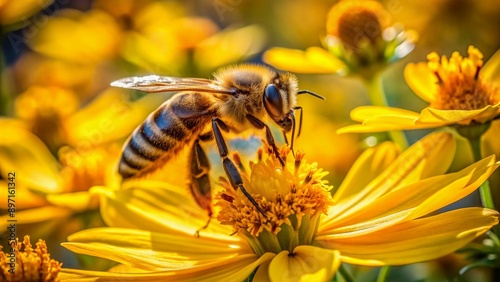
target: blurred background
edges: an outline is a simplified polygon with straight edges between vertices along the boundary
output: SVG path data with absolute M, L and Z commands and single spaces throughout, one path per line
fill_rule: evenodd
M 5 137 L 0 146 L 16 147 L 15 153 L 2 149 L 0 157 L 0 172 L 4 180 L 7 173 L 13 169 L 18 172 L 17 200 L 18 238 L 28 234 L 36 241 L 39 237 L 47 241 L 52 257 L 64 263 L 64 267 L 108 269 L 107 263 L 70 253 L 59 245 L 70 234 L 82 229 L 102 225 L 95 200 L 86 192 L 94 185 L 116 186 L 115 164 L 124 140 L 146 116 L 168 98 L 170 94 L 147 95 L 138 92 L 109 88 L 109 82 L 123 77 L 148 74 L 208 78 L 221 66 L 243 62 L 262 63 L 262 54 L 271 47 L 283 47 L 303 50 L 312 46 L 321 46 L 321 40 L 326 34 L 326 17 L 329 10 L 337 1 L 304 1 L 292 0 L 260 1 L 238 0 L 159 1 L 59 0 L 20 0 L 16 1 L 0 1 L 0 33 L 1 37 L 0 70 L 0 114 L 4 117 L 0 129 Z M 496 0 L 420 0 L 381 0 L 391 21 L 419 33 L 415 49 L 403 59 L 387 67 L 382 74 L 384 89 L 390 105 L 418 112 L 427 105 L 408 88 L 403 76 L 403 68 L 407 63 L 425 61 L 427 54 L 433 51 L 449 56 L 456 49 L 464 56 L 469 45 L 478 47 L 487 59 L 500 48 L 500 2 Z M 304 124 L 295 148 L 304 149 L 307 158 L 330 172 L 327 179 L 337 188 L 356 158 L 364 149 L 374 145 L 370 134 L 347 134 L 339 136 L 334 132 L 339 128 L 352 123 L 348 115 L 353 108 L 370 103 L 366 89 L 359 77 L 330 74 L 297 74 L 300 89 L 307 89 L 326 97 L 326 102 L 302 95 L 297 101 L 304 109 Z M 389 281 L 452 281 L 490 281 L 492 270 L 476 269 L 457 279 L 458 270 L 465 264 L 459 255 L 451 255 L 437 261 L 393 268 Z M 232 141 L 231 146 L 248 155 L 253 154 L 259 142 L 254 138 Z M 467 146 L 462 144 L 457 153 L 457 158 L 450 170 L 455 171 L 469 164 L 471 156 Z M 378 270 L 353 266 L 354 275 L 362 281 L 374 281 Z M 412 143 L 429 132 L 420 130 L 405 133 Z M 472 196 L 460 205 L 478 205 L 477 196 Z M 2 194 L 0 210 L 5 217 L 6 195 Z M 500 183 L 498 174 L 493 176 L 492 183 Z M 38 181 L 43 173 L 50 180 Z M 1 245 L 6 246 L 5 233 Z

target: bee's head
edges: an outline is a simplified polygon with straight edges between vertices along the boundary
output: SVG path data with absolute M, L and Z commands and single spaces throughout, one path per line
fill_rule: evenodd
M 266 111 L 270 118 L 286 132 L 290 132 L 292 129 L 294 121 L 293 112 L 296 102 L 297 86 L 297 78 L 291 73 L 280 74 L 276 73 L 274 77 L 264 89 L 263 102 Z
M 292 128 L 293 120 L 293 112 L 288 105 L 284 104 L 288 102 L 287 99 L 289 97 L 284 97 L 283 91 L 279 91 L 275 84 L 270 84 L 266 86 L 264 94 L 264 106 L 266 111 L 273 121 L 281 127 L 285 132 L 289 132 Z

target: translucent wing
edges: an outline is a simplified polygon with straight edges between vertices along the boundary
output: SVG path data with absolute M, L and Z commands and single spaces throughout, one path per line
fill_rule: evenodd
M 156 92 L 198 91 L 220 93 L 233 94 L 234 92 L 217 84 L 216 82 L 208 79 L 196 78 L 186 78 L 172 77 L 153 75 L 149 75 L 147 76 L 122 78 L 111 83 L 111 86 L 138 90 L 151 93 Z

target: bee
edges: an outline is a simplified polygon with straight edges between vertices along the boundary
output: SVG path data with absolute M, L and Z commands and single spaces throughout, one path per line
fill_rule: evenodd
M 222 132 L 231 132 L 240 134 L 250 129 L 264 130 L 266 140 L 283 166 L 285 163 L 278 151 L 273 134 L 267 123 L 271 120 L 281 128 L 287 142 L 286 134 L 292 131 L 290 146 L 292 149 L 296 126 L 294 111 L 300 110 L 299 135 L 302 118 L 302 108 L 296 105 L 296 95 L 301 94 L 310 94 L 319 98 L 324 98 L 308 90 L 299 91 L 296 77 L 290 73 L 281 74 L 265 66 L 245 64 L 221 69 L 214 74 L 214 79 L 168 77 L 155 75 L 125 78 L 112 82 L 112 86 L 143 91 L 151 93 L 160 92 L 180 92 L 175 94 L 147 117 L 145 121 L 135 129 L 124 145 L 118 170 L 124 180 L 143 176 L 161 167 L 185 148 L 190 148 L 189 164 L 190 168 L 190 179 L 189 184 L 191 192 L 199 206 L 207 211 L 210 219 L 212 215 L 211 187 L 209 177 L 210 163 L 200 143 L 214 139 L 226 174 L 230 183 L 234 189 L 240 189 L 261 214 L 266 215 L 244 187 L 241 175 L 233 161 L 228 157 L 229 152 Z

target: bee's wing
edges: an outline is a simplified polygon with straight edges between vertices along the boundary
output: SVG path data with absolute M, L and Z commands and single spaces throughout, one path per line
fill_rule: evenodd
M 197 91 L 233 94 L 232 90 L 223 87 L 219 85 L 214 81 L 208 79 L 196 78 L 186 78 L 172 77 L 153 75 L 147 76 L 122 78 L 111 83 L 111 86 L 138 90 L 150 93 L 157 92 L 166 92 L 189 91 Z

